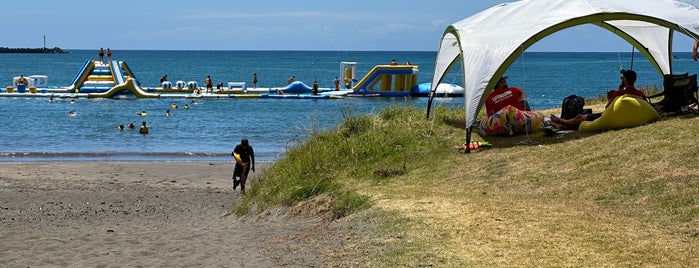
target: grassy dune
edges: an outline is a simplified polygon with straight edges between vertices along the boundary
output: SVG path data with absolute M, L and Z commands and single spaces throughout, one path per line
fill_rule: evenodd
M 510 137 L 482 137 L 476 134 L 472 139 L 490 141 L 494 147 L 468 154 L 460 154 L 454 147 L 464 142 L 463 111 L 437 107 L 429 121 L 425 120 L 424 110 L 395 107 L 373 116 L 348 116 L 345 123 L 330 131 L 314 133 L 306 143 L 290 149 L 286 157 L 276 163 L 256 181 L 243 201 L 232 210 L 240 214 L 284 206 L 298 214 L 325 215 L 329 220 L 326 227 L 340 233 L 346 242 L 334 243 L 325 250 L 329 266 L 367 266 L 374 267 L 419 266 L 457 267 L 478 266 L 639 266 L 696 267 L 699 262 L 699 117 L 692 115 L 663 118 L 657 122 L 634 128 L 594 133 L 571 133 L 550 137 L 540 132 Z M 598 112 L 604 105 L 598 101 L 591 106 Z M 313 235 L 321 238 L 328 233 L 320 231 Z M 543 113 L 557 113 L 561 111 L 550 110 Z

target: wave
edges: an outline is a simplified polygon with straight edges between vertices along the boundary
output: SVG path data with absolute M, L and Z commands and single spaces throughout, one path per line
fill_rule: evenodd
M 195 152 L 0 152 L 0 162 L 92 162 L 115 161 L 138 161 L 193 162 L 232 162 L 233 160 L 230 154 Z M 256 161 L 268 162 L 277 160 L 277 155 L 263 155 L 256 156 Z

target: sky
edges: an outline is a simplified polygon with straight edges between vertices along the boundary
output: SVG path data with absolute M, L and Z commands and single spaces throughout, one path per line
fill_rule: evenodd
M 220 0 L 174 1 L 125 0 L 115 1 L 73 0 L 58 1 L 24 0 L 18 8 L 6 13 L 1 31 L 0 47 L 42 47 L 44 35 L 47 47 L 59 47 L 65 49 L 96 49 L 100 47 L 125 50 L 341 50 L 364 51 L 437 51 L 441 37 L 447 26 L 505 1 L 479 0 L 348 0 L 344 1 L 324 0 Z M 631 50 L 631 46 L 610 33 L 595 26 L 578 26 L 551 35 L 529 48 L 528 51 L 574 51 L 625 52 Z M 681 39 L 674 51 L 691 51 L 691 41 Z

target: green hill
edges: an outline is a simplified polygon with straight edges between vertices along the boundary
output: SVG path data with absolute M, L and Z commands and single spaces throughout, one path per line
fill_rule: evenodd
M 328 219 L 322 229 L 310 232 L 307 236 L 291 238 L 307 242 L 308 248 L 314 248 L 329 266 L 411 267 L 422 266 L 453 267 L 488 266 L 652 266 L 691 267 L 699 264 L 699 116 L 689 115 L 668 118 L 640 127 L 596 133 L 571 133 L 551 137 L 538 133 L 509 137 L 481 137 L 474 134 L 474 140 L 489 140 L 494 147 L 468 154 L 459 153 L 454 147 L 464 142 L 463 111 L 437 107 L 428 122 L 422 109 L 395 107 L 376 115 L 347 116 L 345 123 L 329 131 L 313 133 L 306 143 L 288 149 L 288 154 L 253 181 L 247 196 L 233 210 L 240 215 L 285 206 L 291 215 L 315 215 Z

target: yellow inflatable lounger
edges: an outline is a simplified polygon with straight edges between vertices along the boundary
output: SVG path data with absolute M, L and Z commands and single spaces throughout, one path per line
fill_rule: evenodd
M 650 122 L 656 120 L 659 116 L 655 109 L 647 102 L 628 94 L 616 98 L 603 112 L 600 118 L 593 121 L 585 121 L 580 124 L 578 131 L 583 132 L 604 130 L 613 129 L 633 127 L 642 125 Z
M 544 116 L 541 112 L 524 111 L 520 110 L 515 107 L 509 105 L 494 114 L 481 120 L 479 127 L 481 133 L 485 135 L 507 135 L 522 134 L 528 132 L 542 131 L 544 123 Z

